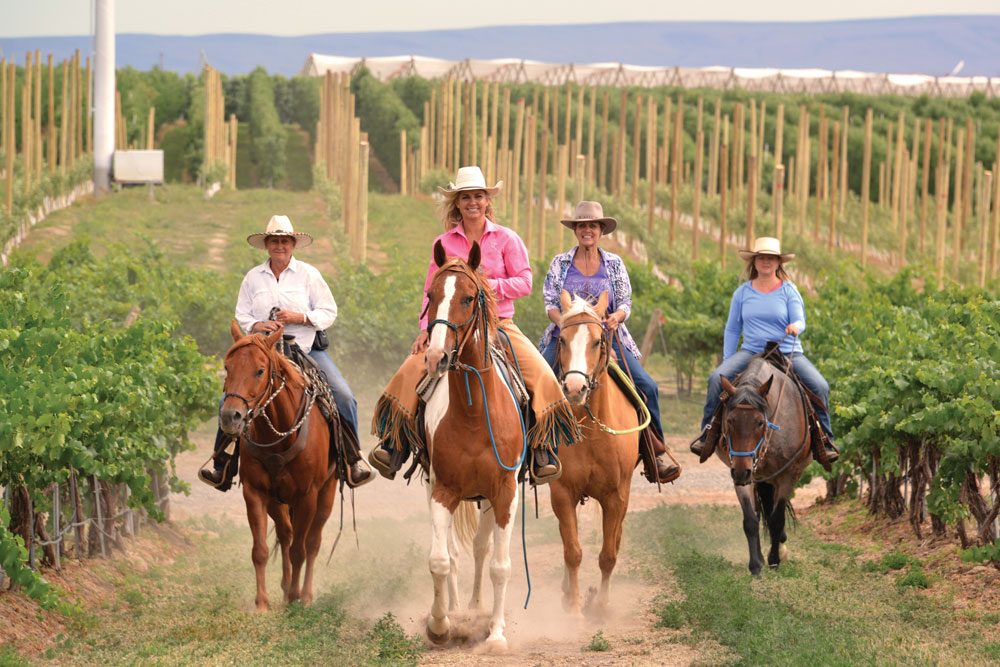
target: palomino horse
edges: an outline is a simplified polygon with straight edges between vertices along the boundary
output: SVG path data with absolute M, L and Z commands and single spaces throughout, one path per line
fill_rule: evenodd
M 601 504 L 603 519 L 603 544 L 599 557 L 602 580 L 597 602 L 599 609 L 607 605 L 610 580 L 621 544 L 624 520 L 629 503 L 631 478 L 638 458 L 639 424 L 637 413 L 627 397 L 608 374 L 610 345 L 602 322 L 608 303 L 607 291 L 601 295 L 595 309 L 582 299 L 571 299 L 568 292 L 563 291 L 561 297 L 562 316 L 557 358 L 561 369 L 560 380 L 565 394 L 582 426 L 583 441 L 560 450 L 563 467 L 561 479 L 551 482 L 551 505 L 558 519 L 564 549 L 565 571 L 563 580 L 564 606 L 571 614 L 582 615 L 578 576 L 582 553 L 579 542 L 576 507 L 589 496 Z
M 763 564 L 759 530 L 760 519 L 766 522 L 770 535 L 771 545 L 768 557 L 768 565 L 775 570 L 788 555 L 785 529 L 786 511 L 791 511 L 789 499 L 802 472 L 812 459 L 806 413 L 801 392 L 792 380 L 761 357 L 753 357 L 735 386 L 723 377 L 722 386 L 728 396 L 723 402 L 721 439 L 717 451 L 718 456 L 730 466 L 735 488 L 743 513 L 743 526 L 749 549 L 749 568 L 752 575 L 759 575 Z
M 516 472 L 524 457 L 525 437 L 517 402 L 488 353 L 497 338 L 496 300 L 484 276 L 476 272 L 482 255 L 478 243 L 472 245 L 468 263 L 457 257 L 447 258 L 440 242 L 434 246 L 434 260 L 438 267 L 428 291 L 429 345 L 424 356 L 428 374 L 437 384 L 426 403 L 424 418 L 429 468 L 428 499 L 432 523 L 432 541 L 428 565 L 434 582 L 434 598 L 426 629 L 432 641 L 445 642 L 450 634 L 450 622 L 447 612 L 455 608 L 455 549 L 451 538 L 455 513 L 465 499 L 485 499 L 473 545 L 475 573 L 471 607 L 481 608 L 483 565 L 492 538 L 494 551 L 489 573 L 495 590 L 487 644 L 501 648 L 506 647 L 504 609 L 506 590 L 511 570 L 509 549 L 518 501 Z M 446 581 L 452 598 L 446 610 L 445 597 Z
M 286 603 L 298 600 L 308 603 L 313 599 L 312 585 L 314 562 L 320 547 L 322 530 L 335 500 L 337 483 L 329 455 L 330 440 L 328 424 L 315 403 L 316 395 L 300 371 L 274 348 L 282 338 L 283 326 L 268 336 L 261 334 L 243 336 L 235 320 L 230 329 L 235 342 L 225 356 L 226 379 L 224 386 L 225 396 L 220 412 L 220 426 L 228 435 L 241 436 L 241 477 L 248 518 L 253 537 L 252 559 L 256 575 L 256 609 L 263 611 L 270 605 L 265 586 L 265 569 L 268 559 L 266 536 L 268 514 L 273 519 L 282 557 L 282 586 Z M 301 588 L 299 582 L 304 561 L 305 573 Z

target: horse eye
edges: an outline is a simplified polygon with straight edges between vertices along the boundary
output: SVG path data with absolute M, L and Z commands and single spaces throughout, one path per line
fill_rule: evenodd
M 258 370 L 255 375 L 257 377 L 261 377 L 264 373 L 264 369 L 258 369 Z
M 463 305 L 469 305 L 473 302 L 474 298 L 475 297 L 469 296 L 462 298 L 462 301 Z
M 600 344 L 600 341 L 594 341 L 594 342 L 592 345 L 592 349 L 596 349 L 599 348 Z

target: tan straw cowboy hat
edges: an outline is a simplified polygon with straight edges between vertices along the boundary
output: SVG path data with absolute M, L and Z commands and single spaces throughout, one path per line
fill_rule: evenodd
M 564 225 L 572 230 L 577 222 L 599 222 L 602 226 L 602 235 L 610 234 L 617 227 L 617 220 L 611 217 L 604 216 L 602 205 L 598 202 L 588 201 L 581 201 L 576 206 L 573 219 L 559 221 Z
M 458 168 L 455 182 L 450 182 L 447 188 L 439 187 L 440 191 L 446 194 L 450 194 L 462 191 L 477 190 L 483 190 L 491 197 L 496 195 L 500 190 L 503 185 L 503 181 L 499 181 L 492 188 L 486 186 L 486 181 L 479 166 L 468 166 Z
M 751 250 L 739 250 L 738 253 L 741 258 L 748 261 L 759 255 L 769 255 L 778 257 L 782 263 L 788 262 L 795 258 L 794 253 L 781 254 L 780 242 L 777 238 L 771 237 L 758 237 L 754 242 Z
M 247 242 L 253 247 L 262 249 L 266 249 L 266 240 L 268 236 L 291 236 L 295 238 L 296 242 L 296 248 L 305 248 L 313 242 L 313 238 L 308 234 L 300 232 L 295 232 L 288 217 L 283 215 L 273 215 L 268 223 L 265 232 L 252 234 L 247 237 Z

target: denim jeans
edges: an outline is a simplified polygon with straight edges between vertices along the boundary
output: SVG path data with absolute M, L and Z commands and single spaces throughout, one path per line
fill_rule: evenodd
M 726 377 L 730 382 L 745 369 L 753 353 L 740 349 L 722 363 L 710 374 L 702 423 L 702 429 L 709 423 L 719 403 L 719 397 L 722 391 L 721 377 Z M 801 379 L 804 385 L 823 401 L 824 408 L 815 407 L 817 416 L 825 433 L 833 439 L 828 409 L 829 385 L 815 367 L 802 353 L 792 356 L 792 365 L 795 372 Z
M 627 366 L 637 389 L 643 397 L 651 418 L 650 425 L 658 436 L 663 437 L 659 402 L 658 385 L 640 363 L 636 357 L 627 349 L 622 350 L 616 339 L 613 343 L 613 347 L 618 357 L 619 366 Z M 541 352 L 542 355 L 552 368 L 556 368 L 557 362 L 556 358 L 557 340 L 554 336 Z
M 325 350 L 311 350 L 308 354 L 318 367 L 326 376 L 327 381 L 334 396 L 334 401 L 341 418 L 357 437 L 358 433 L 357 414 L 357 402 L 345 379 Z M 216 448 L 220 442 L 223 435 L 220 427 L 216 436 Z M 221 465 L 216 461 L 215 469 L 221 469 Z M 224 400 L 220 399 L 220 411 Z

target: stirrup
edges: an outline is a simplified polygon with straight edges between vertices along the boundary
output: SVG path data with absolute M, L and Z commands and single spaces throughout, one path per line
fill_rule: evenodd
M 219 488 L 226 484 L 229 469 L 232 459 L 226 461 L 222 470 L 214 470 L 209 471 L 204 468 L 199 469 L 197 476 L 199 480 L 206 484 L 223 492 L 228 489 L 223 490 Z M 216 474 L 220 475 L 217 482 L 210 476 Z
M 353 478 L 351 472 L 353 465 L 346 465 L 345 467 L 344 480 L 348 487 L 353 489 L 364 485 L 374 480 L 375 476 L 368 463 L 362 458 L 355 463 L 368 469 L 362 471 L 368 473 L 366 477 L 358 481 Z
M 397 471 L 391 466 L 391 453 L 384 449 L 381 444 L 375 446 L 369 453 L 367 458 L 370 465 L 381 475 L 389 480 L 393 480 Z M 382 461 L 377 455 L 384 452 L 389 461 Z
M 559 479 L 563 472 L 563 467 L 560 458 L 546 448 L 546 450 L 555 462 L 556 472 L 540 476 L 536 474 L 535 456 L 535 452 L 531 453 L 532 459 L 528 466 L 531 483 L 536 485 L 546 484 Z

